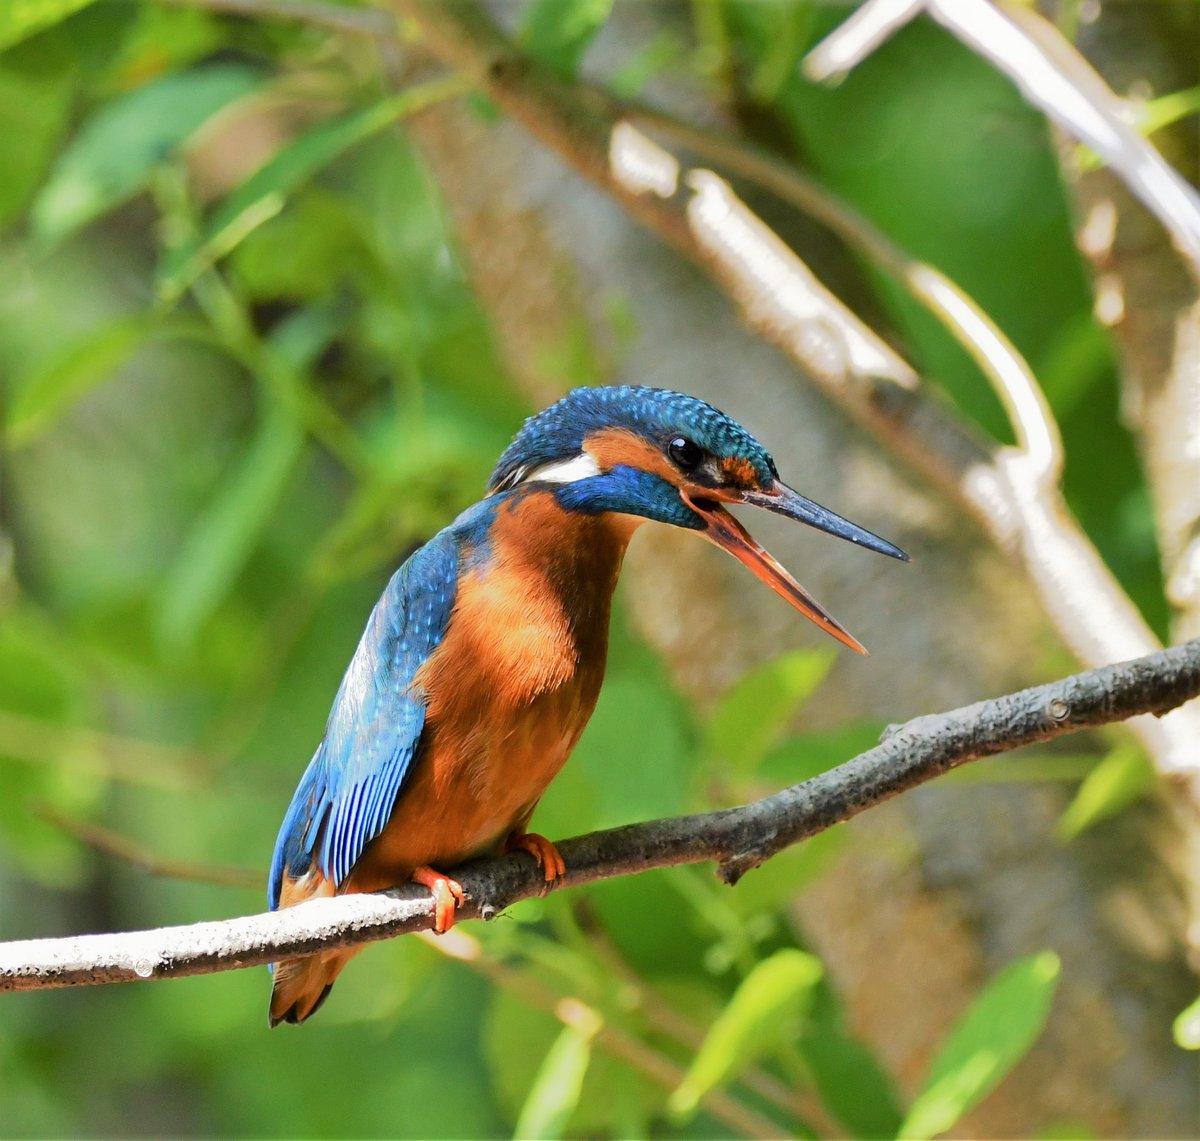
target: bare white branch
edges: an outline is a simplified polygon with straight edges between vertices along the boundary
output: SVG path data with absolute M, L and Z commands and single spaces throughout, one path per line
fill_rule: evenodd
M 804 67 L 811 79 L 826 79 L 844 73 L 864 59 L 895 30 L 923 11 L 1010 78 L 1027 99 L 1050 119 L 1109 163 L 1164 225 L 1195 276 L 1200 277 L 1200 196 L 1131 125 L 1132 117 L 1125 104 L 1056 29 L 1025 5 L 974 0 L 922 0 L 918 3 L 895 0 L 870 0 L 810 53 Z

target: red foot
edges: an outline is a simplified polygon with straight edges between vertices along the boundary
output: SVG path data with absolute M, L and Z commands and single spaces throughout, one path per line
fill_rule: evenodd
M 513 832 L 505 840 L 505 851 L 526 851 L 534 857 L 539 867 L 543 868 L 546 882 L 551 883 L 565 875 L 566 867 L 563 858 L 553 843 L 540 834 Z
M 433 895 L 435 904 L 434 923 L 434 933 L 442 934 L 451 929 L 454 924 L 456 907 L 464 901 L 464 891 L 459 883 L 427 866 L 422 866 L 414 870 L 411 876 L 412 881 L 429 889 Z

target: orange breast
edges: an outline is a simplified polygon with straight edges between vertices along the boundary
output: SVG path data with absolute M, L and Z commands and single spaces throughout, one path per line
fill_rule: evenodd
M 510 831 L 524 829 L 538 800 L 575 746 L 595 706 L 603 678 L 612 595 L 632 526 L 608 517 L 580 517 L 561 510 L 549 493 L 534 492 L 502 507 L 492 530 L 490 552 L 461 578 L 455 608 L 442 643 L 418 673 L 416 682 L 427 695 L 427 716 L 420 754 L 383 833 L 369 846 L 342 890 L 374 890 L 406 880 L 414 867 L 426 864 L 443 868 L 498 848 Z

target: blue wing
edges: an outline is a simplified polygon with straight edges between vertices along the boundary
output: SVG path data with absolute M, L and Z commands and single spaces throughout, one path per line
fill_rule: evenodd
M 282 824 L 273 856 L 268 895 L 271 908 L 278 908 L 284 874 L 296 879 L 308 872 L 315 860 L 322 874 L 337 886 L 343 882 L 366 847 L 383 830 L 417 752 L 425 720 L 425 696 L 413 688 L 413 676 L 442 640 L 455 599 L 460 548 L 448 529 L 417 551 L 393 576 L 367 622 L 366 628 L 336 696 L 323 739 L 304 774 Z

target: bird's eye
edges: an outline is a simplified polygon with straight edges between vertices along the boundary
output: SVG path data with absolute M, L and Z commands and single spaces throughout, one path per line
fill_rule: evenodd
M 696 443 L 682 436 L 676 436 L 669 442 L 667 450 L 669 457 L 680 467 L 685 470 L 695 469 L 703 459 L 703 451 Z

